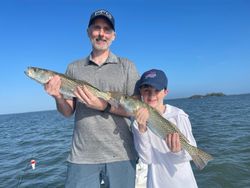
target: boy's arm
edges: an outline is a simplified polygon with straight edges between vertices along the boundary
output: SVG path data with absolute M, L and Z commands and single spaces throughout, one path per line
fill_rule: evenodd
M 143 163 L 147 164 L 151 164 L 152 163 L 152 159 L 151 156 L 152 156 L 151 152 L 152 152 L 151 148 L 151 144 L 149 138 L 148 131 L 143 132 L 145 133 L 140 132 L 139 128 L 138 127 L 138 123 L 134 120 L 131 127 L 132 127 L 132 131 L 133 135 L 135 148 L 138 153 L 139 156 Z

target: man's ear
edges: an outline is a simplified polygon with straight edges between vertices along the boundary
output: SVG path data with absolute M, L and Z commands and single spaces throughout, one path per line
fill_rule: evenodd
M 90 38 L 90 29 L 88 27 L 87 30 L 86 29 L 88 37 Z
M 114 34 L 112 38 L 112 41 L 114 41 L 116 37 L 116 33 L 114 31 Z

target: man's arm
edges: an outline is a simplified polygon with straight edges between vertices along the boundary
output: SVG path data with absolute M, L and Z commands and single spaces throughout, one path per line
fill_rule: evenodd
M 59 91 L 61 84 L 61 80 L 59 76 L 55 76 L 49 80 L 44 86 L 46 92 L 54 98 L 56 102 L 57 109 L 60 113 L 66 117 L 68 117 L 72 115 L 74 113 L 75 107 L 74 101 L 70 99 L 64 99 L 63 95 L 59 92 Z
M 74 112 L 75 106 L 74 108 L 75 104 L 74 106 L 74 101 L 70 99 L 64 99 L 63 97 L 57 98 L 54 97 L 56 102 L 57 109 L 60 113 L 66 117 L 70 117 Z
M 84 103 L 87 107 L 101 111 L 104 111 L 108 105 L 108 102 L 104 100 L 99 98 L 94 95 L 85 87 L 77 87 L 76 91 L 74 93 L 78 99 Z M 131 114 L 127 113 L 125 109 L 119 105 L 117 106 L 111 106 L 111 109 L 108 111 L 111 113 L 121 116 L 129 117 L 130 115 Z

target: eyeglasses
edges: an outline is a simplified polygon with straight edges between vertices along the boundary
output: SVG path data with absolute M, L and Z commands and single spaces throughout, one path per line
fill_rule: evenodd
M 104 33 L 107 34 L 111 34 L 113 31 L 114 30 L 110 27 L 102 27 L 99 25 L 92 25 L 91 28 L 94 32 L 101 32 L 103 30 Z

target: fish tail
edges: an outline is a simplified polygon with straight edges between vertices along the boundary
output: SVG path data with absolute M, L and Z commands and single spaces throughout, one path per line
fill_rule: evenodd
M 190 154 L 194 163 L 199 170 L 201 170 L 206 166 L 209 161 L 213 160 L 213 157 L 209 154 L 196 147 L 192 146 L 193 148 L 192 147 L 192 152 Z

